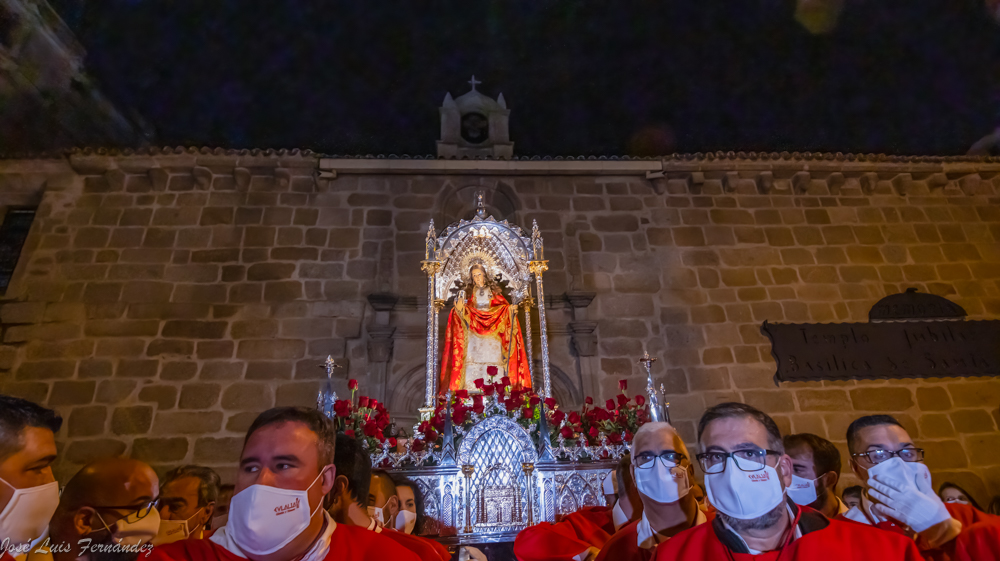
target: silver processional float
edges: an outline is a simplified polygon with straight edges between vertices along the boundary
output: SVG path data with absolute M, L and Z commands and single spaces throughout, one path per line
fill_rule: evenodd
M 318 408 L 332 418 L 348 420 L 340 429 L 351 426 L 365 433 L 361 443 L 371 451 L 372 467 L 414 482 L 422 495 L 425 519 L 420 534 L 450 545 L 512 542 L 519 531 L 540 521 L 554 521 L 583 507 L 605 505 L 602 483 L 628 449 L 632 433 L 645 421 L 670 421 L 663 385 L 657 391 L 650 370 L 655 359 L 646 354 L 638 360 L 647 373 L 646 396 L 626 397 L 624 381 L 620 382 L 622 393 L 602 407 L 593 407 L 589 397 L 581 412 L 561 412 L 552 396 L 542 273 L 548 269 L 542 238 L 535 222 L 529 238 L 518 226 L 487 216 L 480 191 L 475 217 L 452 224 L 437 236 L 432 220 L 427 235 L 422 269 L 427 275 L 427 338 L 425 400 L 413 437 L 404 443 L 380 435 L 389 421 L 384 406 L 362 398 L 356 403 L 352 397 L 357 384 L 351 380 L 352 400 L 338 400 L 332 389 L 333 359 L 326 360 L 327 378 L 318 396 Z M 531 311 L 535 307 L 538 315 L 541 372 L 536 372 L 531 358 L 527 361 L 534 387 L 540 387 L 540 392 L 510 388 L 503 361 L 468 391 L 438 388 L 441 361 L 439 313 L 459 291 L 452 287 L 469 286 L 468 272 L 473 265 L 480 265 L 493 275 L 525 329 L 523 341 L 528 357 L 533 357 Z M 369 417 L 383 415 L 382 423 L 371 423 Z

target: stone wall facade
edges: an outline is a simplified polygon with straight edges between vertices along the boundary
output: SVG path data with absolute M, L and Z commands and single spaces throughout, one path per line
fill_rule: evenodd
M 1000 380 L 985 378 L 776 383 L 769 342 L 760 333 L 761 322 L 862 322 L 877 299 L 912 287 L 952 299 L 978 320 L 1000 317 L 1000 163 L 991 159 L 715 154 L 657 160 L 561 160 L 467 161 L 323 158 L 310 154 L 177 150 L 131 155 L 74 154 L 61 159 L 0 161 L 0 204 L 38 206 L 39 211 L 1 309 L 0 389 L 58 409 L 65 417 L 57 472 L 63 480 L 89 459 L 110 454 L 133 455 L 163 469 L 190 462 L 212 465 L 231 480 L 245 430 L 257 412 L 274 405 L 313 405 L 328 354 L 342 364 L 334 384 L 346 395 L 347 378 L 358 378 L 364 392 L 385 401 L 404 426 L 414 419 L 423 396 L 427 281 L 419 268 L 430 218 L 438 228 L 473 214 L 473 192 L 486 189 L 489 213 L 530 229 L 537 220 L 550 264 L 545 279 L 554 390 L 563 407 L 577 407 L 588 394 L 602 400 L 617 393 L 617 379 L 628 378 L 633 395 L 645 382 L 636 360 L 646 350 L 655 357 L 654 377 L 669 389 L 673 421 L 694 450 L 695 423 L 706 406 L 729 400 L 746 401 L 773 415 L 783 431 L 817 433 L 845 450 L 845 428 L 856 416 L 883 411 L 896 415 L 926 452 L 937 481 L 956 480 L 981 500 L 1000 491 Z

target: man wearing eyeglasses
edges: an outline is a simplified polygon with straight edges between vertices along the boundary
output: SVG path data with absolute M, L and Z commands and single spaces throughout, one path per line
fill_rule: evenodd
M 601 550 L 596 561 L 626 561 L 652 559 L 656 547 L 687 529 L 707 521 L 705 513 L 700 510 L 694 496 L 690 491 L 693 484 L 694 474 L 687 448 L 674 428 L 666 423 L 654 422 L 645 424 L 634 435 L 632 446 L 632 461 L 631 472 L 636 484 L 643 507 L 642 516 L 636 521 L 624 526 L 611 537 Z
M 980 522 L 1000 523 L 1000 518 L 983 513 L 968 505 L 943 503 L 933 489 L 929 471 L 923 462 L 924 450 L 916 447 L 908 433 L 896 419 L 888 415 L 873 415 L 858 418 L 848 427 L 847 436 L 851 467 L 864 486 L 860 508 L 853 508 L 845 514 L 844 518 L 915 538 L 917 544 L 926 557 L 946 556 L 964 527 Z
M 160 518 L 155 506 L 159 490 L 158 477 L 149 465 L 137 460 L 122 458 L 111 458 L 93 462 L 83 467 L 67 484 L 62 493 L 59 504 L 50 524 L 48 540 L 29 554 L 26 561 L 41 561 L 50 555 L 53 561 L 74 561 L 79 557 L 92 561 L 122 561 L 135 559 L 151 547 L 150 543 L 159 530 Z
M 813 561 L 833 560 L 842 561 L 878 559 L 916 561 L 921 557 L 912 541 L 900 536 L 844 521 L 830 520 L 811 508 L 797 505 L 787 497 L 785 490 L 791 481 L 792 461 L 784 452 L 781 434 L 773 420 L 761 411 L 743 403 L 724 403 L 708 408 L 698 424 L 698 438 L 703 452 L 696 457 L 704 472 L 707 495 L 718 514 L 711 524 L 701 525 L 679 534 L 659 546 L 655 555 L 658 561 L 687 560 L 748 560 L 765 561 L 798 559 Z

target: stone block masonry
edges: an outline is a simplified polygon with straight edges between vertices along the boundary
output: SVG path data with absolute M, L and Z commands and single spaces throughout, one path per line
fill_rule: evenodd
M 395 417 L 412 419 L 423 391 L 425 283 L 419 264 L 429 219 L 439 227 L 472 214 L 472 192 L 485 188 L 490 212 L 527 228 L 536 220 L 546 242 L 546 283 L 555 392 L 561 403 L 575 408 L 585 394 L 604 399 L 617 393 L 617 379 L 627 378 L 632 396 L 645 384 L 635 358 L 645 350 L 658 357 L 653 375 L 669 389 L 672 417 L 685 439 L 695 450 L 695 423 L 705 407 L 727 400 L 743 400 L 772 414 L 785 432 L 812 432 L 834 441 L 846 455 L 846 425 L 859 415 L 884 412 L 896 415 L 922 447 L 937 481 L 957 481 L 982 501 L 1000 492 L 1000 380 L 987 378 L 775 383 L 769 344 L 760 331 L 761 322 L 866 322 L 868 309 L 881 297 L 915 287 L 962 304 L 972 319 L 1000 318 L 1000 163 L 987 159 L 840 157 L 833 155 L 718 155 L 645 161 L 470 161 L 322 159 L 310 154 L 172 150 L 130 155 L 74 154 L 62 159 L 0 161 L 0 184 L 33 185 L 39 212 L 1 308 L 0 390 L 56 408 L 66 417 L 57 472 L 63 481 L 90 458 L 123 453 L 151 462 L 160 471 L 191 461 L 211 465 L 231 481 L 244 432 L 256 413 L 273 405 L 313 405 L 327 354 L 349 367 L 335 381 L 344 396 L 348 377 L 360 379 L 362 390 L 387 402 Z M 390 311 L 375 311 L 367 297 L 384 292 L 399 298 Z M 572 344 L 588 321 L 596 324 L 591 345 Z M 15 200 L 0 190 L 0 205 L 25 204 L 23 189 Z M 576 293 L 593 293 L 592 301 L 570 306 Z

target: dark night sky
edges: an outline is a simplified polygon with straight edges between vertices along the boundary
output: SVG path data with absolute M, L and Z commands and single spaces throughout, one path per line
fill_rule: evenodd
M 175 0 L 52 0 L 87 49 L 86 69 L 119 106 L 135 109 L 153 126 L 156 144 L 276 148 L 297 147 L 332 153 L 432 154 L 438 134 L 438 108 L 446 91 L 465 93 L 471 73 L 483 82 L 479 89 L 492 96 L 503 92 L 512 111 L 511 132 L 517 155 L 616 154 L 707 150 L 880 152 L 900 154 L 960 154 L 1000 122 L 1000 25 L 988 16 L 981 0 L 847 0 L 836 29 L 829 35 L 813 36 L 795 21 L 793 0 L 440 0 Z

